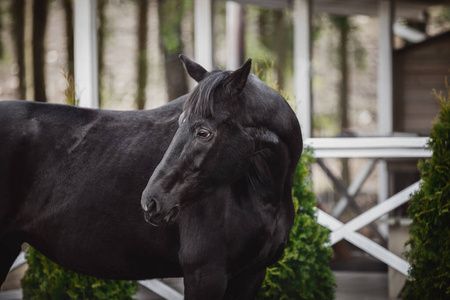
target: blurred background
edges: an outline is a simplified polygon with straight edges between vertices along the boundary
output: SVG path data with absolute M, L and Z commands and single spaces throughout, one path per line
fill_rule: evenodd
M 187 75 L 178 57 L 181 53 L 194 58 L 194 0 L 97 0 L 97 19 L 99 94 L 100 108 L 119 110 L 149 109 L 157 107 L 188 92 L 195 84 Z M 377 86 L 379 22 L 377 16 L 313 13 L 312 52 L 313 137 L 368 136 L 377 135 Z M 73 0 L 0 0 L 0 100 L 23 99 L 56 103 L 66 103 L 66 95 L 74 73 L 73 31 Z M 430 4 L 411 19 L 395 17 L 395 25 L 406 27 L 423 37 L 418 40 L 410 39 L 398 31 L 394 36 L 394 78 L 407 78 L 399 94 L 394 94 L 394 102 L 403 97 L 405 103 L 417 96 L 427 104 L 419 107 L 420 112 L 413 111 L 404 123 L 402 117 L 415 108 L 406 104 L 399 108 L 394 123 L 396 130 L 427 137 L 438 108 L 431 93 L 431 88 L 440 89 L 450 68 L 448 48 L 450 44 L 450 6 L 441 4 L 435 6 Z M 241 32 L 240 51 L 237 59 L 239 64 L 248 58 L 253 58 L 253 69 L 262 79 L 279 87 L 290 101 L 294 101 L 293 72 L 293 13 L 291 9 L 275 9 L 259 5 L 241 4 L 239 10 L 232 15 Z M 334 269 L 353 269 L 385 272 L 387 267 L 346 242 L 339 242 L 335 248 Z M 213 31 L 214 65 L 227 70 L 227 1 L 213 1 Z M 319 206 L 326 211 L 332 211 L 339 197 L 334 184 L 317 165 L 313 165 L 312 175 Z M 327 159 L 329 168 L 347 187 L 369 161 L 364 159 Z M 418 179 L 416 160 L 406 162 L 390 162 L 390 169 L 393 180 L 398 179 L 390 193 Z M 377 203 L 377 172 L 372 172 L 355 199 L 363 211 Z M 407 60 L 412 55 L 427 57 L 444 57 L 444 60 L 428 61 L 414 65 Z M 350 220 L 359 213 L 348 207 L 339 218 L 342 222 Z M 360 232 L 377 240 L 366 226 Z M 446 72 L 431 72 L 425 66 Z M 417 74 L 427 76 L 418 80 Z M 421 120 L 424 109 L 427 116 Z M 404 215 L 404 207 L 399 214 Z
M 194 58 L 194 9 L 193 0 L 97 0 L 97 7 L 99 84 L 100 107 L 110 109 L 131 109 L 154 108 L 188 92 L 194 84 L 185 76 L 179 76 L 184 69 L 178 57 L 181 52 Z M 313 137 L 335 136 L 345 131 L 376 132 L 376 90 L 378 22 L 377 17 L 358 15 L 349 17 L 324 14 L 313 14 L 313 70 L 314 124 Z M 73 74 L 73 0 L 0 0 L 0 99 L 25 99 L 58 103 L 65 103 L 64 93 L 68 85 L 65 74 Z M 287 95 L 293 96 L 293 18 L 291 9 L 271 9 L 255 5 L 243 5 L 242 11 L 244 38 L 241 59 L 251 57 L 260 70 L 270 69 L 271 77 Z M 424 14 L 422 21 L 397 20 L 424 33 L 430 38 L 450 30 L 450 11 L 447 6 L 430 6 Z M 226 1 L 214 1 L 213 15 L 214 45 L 214 65 L 226 69 Z M 412 43 L 396 35 L 394 48 L 399 49 Z M 347 91 L 342 92 L 343 85 Z

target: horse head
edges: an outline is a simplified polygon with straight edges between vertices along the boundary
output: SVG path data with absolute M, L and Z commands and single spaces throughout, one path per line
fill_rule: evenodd
M 285 177 L 287 174 L 274 174 L 268 171 L 269 166 L 262 164 L 252 166 L 259 157 L 270 155 L 265 149 L 267 144 L 279 144 L 279 137 L 263 125 L 263 129 L 254 126 L 256 115 L 268 115 L 257 109 L 265 102 L 257 103 L 256 108 L 248 104 L 259 101 L 248 96 L 258 90 L 258 86 L 248 86 L 247 82 L 250 77 L 251 58 L 234 72 L 219 70 L 208 72 L 201 66 L 183 55 L 180 57 L 184 63 L 188 73 L 199 84 L 188 96 L 178 122 L 179 127 L 161 161 L 152 175 L 143 193 L 141 202 L 146 220 L 155 226 L 173 223 L 183 207 L 210 194 L 222 186 L 229 185 L 241 179 L 256 186 L 258 182 L 271 181 L 273 176 Z M 270 89 L 258 79 L 259 83 L 271 90 L 272 94 L 283 99 L 278 93 Z M 275 157 L 271 162 L 277 164 Z M 270 119 L 274 115 L 265 117 Z M 278 189 L 278 193 L 284 192 Z

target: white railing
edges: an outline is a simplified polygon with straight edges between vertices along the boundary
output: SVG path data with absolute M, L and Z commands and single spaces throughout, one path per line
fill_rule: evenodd
M 334 208 L 331 215 L 319 209 L 318 214 L 318 223 L 330 229 L 330 244 L 332 245 L 344 239 L 405 275 L 407 275 L 410 266 L 408 262 L 356 231 L 367 225 L 372 225 L 373 232 L 382 238 L 382 236 L 371 223 L 408 201 L 411 194 L 419 189 L 419 182 L 415 183 L 388 199 L 379 203 L 374 207 L 365 212 L 359 211 L 359 215 L 344 225 L 338 218 L 349 204 L 357 208 L 354 198 L 379 161 L 395 158 L 421 158 L 430 157 L 432 153 L 425 148 L 428 138 L 420 137 L 377 137 L 373 138 L 315 138 L 307 139 L 304 144 L 314 149 L 314 155 L 319 165 L 333 182 L 339 193 L 341 198 Z M 367 158 L 371 160 L 347 189 L 327 167 L 322 158 Z

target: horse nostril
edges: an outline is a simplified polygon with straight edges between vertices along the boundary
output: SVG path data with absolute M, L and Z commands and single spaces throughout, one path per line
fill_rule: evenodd
M 149 212 L 153 210 L 157 207 L 156 201 L 153 199 L 151 199 L 150 202 L 143 202 L 143 203 L 142 207 L 145 212 Z
M 157 207 L 156 202 L 155 200 L 151 199 L 149 204 L 147 208 L 147 211 L 151 211 L 153 210 Z

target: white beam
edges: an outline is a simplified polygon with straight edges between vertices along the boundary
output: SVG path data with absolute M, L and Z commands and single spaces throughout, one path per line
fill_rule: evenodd
M 393 48 L 392 33 L 394 13 L 394 8 L 393 1 L 389 0 L 379 0 L 379 38 L 378 69 L 377 92 L 378 132 L 383 135 L 388 135 L 392 133 L 393 129 L 393 73 L 392 62 Z
M 20 253 L 16 259 L 13 264 L 10 268 L 10 272 L 14 270 L 22 265 L 26 263 L 25 253 L 24 252 L 20 252 Z
M 314 152 L 313 154 L 315 158 L 402 158 L 409 157 L 413 158 L 430 157 L 432 153 L 426 146 L 428 141 L 428 137 L 374 137 L 370 138 L 312 138 L 304 140 L 304 145 L 313 148 Z
M 12 300 L 23 299 L 23 294 L 22 289 L 16 289 L 12 290 L 0 291 L 0 300 Z
M 75 83 L 76 94 L 80 100 L 79 105 L 84 107 L 98 108 L 98 75 L 97 52 L 97 46 L 96 7 L 97 9 L 96 0 L 77 0 L 72 2 L 74 3 L 74 61 Z
M 245 9 L 243 4 L 232 1 L 227 1 L 226 5 L 226 68 L 229 70 L 234 70 L 238 68 L 243 64 L 244 60 L 243 53 L 244 55 L 244 43 L 245 21 Z
M 378 132 L 382 135 L 390 135 L 393 131 L 393 69 L 392 65 L 393 47 L 393 21 L 395 16 L 394 9 L 394 0 L 380 0 L 378 13 L 379 17 L 379 43 L 377 91 Z M 380 161 L 377 168 L 378 186 L 378 202 L 381 202 L 389 196 L 389 175 L 386 161 Z M 388 234 L 388 228 L 387 224 L 379 224 L 379 230 L 386 238 Z
M 330 242 L 332 245 L 338 242 L 351 232 L 354 232 L 369 224 L 384 215 L 405 203 L 409 200 L 410 195 L 419 189 L 420 182 L 417 182 L 406 188 L 395 195 L 356 217 L 341 227 L 332 232 L 330 238 Z
M 412 28 L 400 23 L 396 22 L 393 26 L 393 30 L 395 34 L 409 41 L 414 43 L 418 43 L 423 41 L 426 40 L 427 36 L 426 34 L 416 29 Z
M 212 0 L 195 0 L 194 4 L 195 8 L 194 12 L 195 26 L 194 30 L 195 32 L 195 40 L 194 51 L 195 61 L 201 65 L 207 70 L 209 71 L 213 69 L 213 26 L 212 7 L 213 5 Z
M 407 276 L 410 267 L 409 263 L 373 241 L 359 233 L 355 232 L 351 232 L 344 238 L 348 241 L 366 252 L 376 258 Z M 319 224 L 330 229 L 332 232 L 343 225 L 343 223 L 319 209 L 318 214 L 317 220 Z
M 362 186 L 370 175 L 375 167 L 377 163 L 378 159 L 372 159 L 365 167 L 357 176 L 355 180 L 352 182 L 348 188 L 348 193 L 351 197 L 355 197 L 360 190 Z M 348 197 L 342 196 L 339 201 L 334 208 L 332 212 L 333 217 L 339 218 L 340 216 L 348 205 Z
M 312 137 L 312 103 L 311 99 L 312 75 L 311 61 L 312 57 L 311 48 L 311 28 L 312 6 L 311 0 L 294 0 L 293 10 L 294 16 L 294 88 L 296 103 L 296 113 L 301 125 L 303 137 L 304 139 Z
M 139 284 L 145 287 L 151 291 L 164 298 L 164 299 L 177 300 L 182 300 L 184 299 L 183 295 L 171 287 L 161 281 L 157 279 L 152 279 L 150 280 L 145 280 L 139 281 Z

